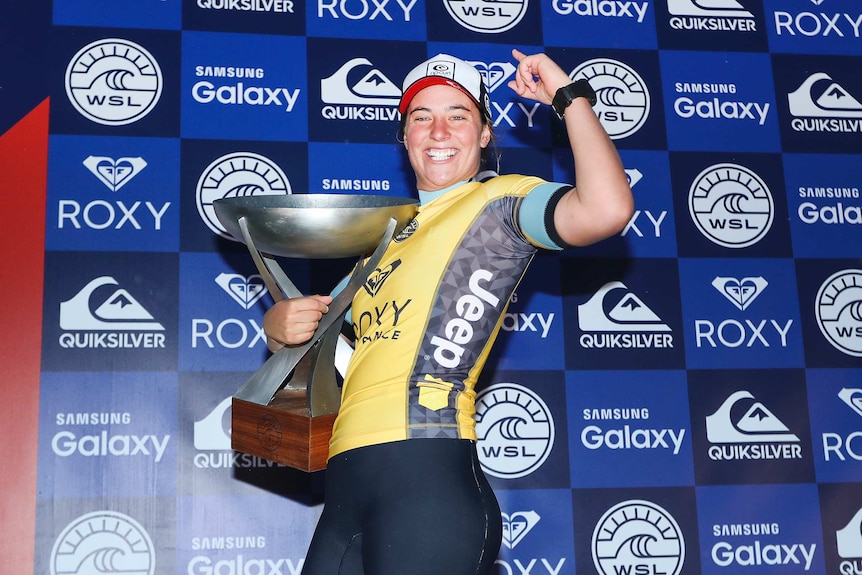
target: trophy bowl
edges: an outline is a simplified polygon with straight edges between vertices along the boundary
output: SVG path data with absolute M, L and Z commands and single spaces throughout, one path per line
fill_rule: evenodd
M 396 233 L 405 227 L 416 215 L 418 202 L 411 198 L 376 195 L 342 194 L 311 194 L 267 195 L 225 198 L 214 201 L 213 206 L 218 219 L 230 235 L 242 243 L 243 237 L 238 221 L 243 218 L 258 250 L 271 255 L 294 258 L 331 259 L 365 255 L 373 251 L 383 237 L 390 219 L 396 219 Z

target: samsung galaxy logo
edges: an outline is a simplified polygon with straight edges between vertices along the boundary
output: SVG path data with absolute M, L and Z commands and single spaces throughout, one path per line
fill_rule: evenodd
M 324 178 L 321 182 L 321 187 L 323 190 L 354 191 L 360 191 L 364 192 L 371 191 L 388 191 L 391 187 L 390 181 L 385 179 L 381 180 L 373 179 L 350 179 Z
M 262 68 L 246 67 L 222 66 L 199 66 L 195 66 L 195 75 L 198 77 L 237 78 L 255 78 L 259 79 L 264 77 L 264 71 Z
M 211 549 L 215 550 L 228 549 L 247 549 L 264 548 L 266 545 L 266 540 L 264 536 L 214 536 L 212 537 L 193 537 L 191 544 L 192 550 L 207 550 Z
M 554 0 L 553 5 L 554 11 L 562 15 L 568 15 L 573 13 L 579 16 L 595 16 L 625 18 L 634 18 L 639 23 L 643 23 L 649 4 L 645 2 L 637 2 L 613 0 Z

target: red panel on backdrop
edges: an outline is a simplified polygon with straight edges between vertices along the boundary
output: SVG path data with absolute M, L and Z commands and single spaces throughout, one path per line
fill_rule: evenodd
M 0 137 L 0 172 L 3 176 L 0 192 L 0 211 L 4 219 L 0 232 L 0 257 L 3 280 L 0 284 L 0 313 L 5 329 L 0 330 L 0 366 L 2 370 L 0 412 L 1 461 L 7 463 L 0 477 L 0 555 L 8 573 L 32 572 L 35 529 L 36 475 L 42 308 L 49 104 L 46 100 Z

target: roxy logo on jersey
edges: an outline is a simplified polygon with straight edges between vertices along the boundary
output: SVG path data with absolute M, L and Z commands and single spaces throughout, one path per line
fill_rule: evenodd
M 841 133 L 862 133 L 862 103 L 829 75 L 823 72 L 815 72 L 806 78 L 796 90 L 788 94 L 789 111 L 792 117 L 790 124 L 793 130 L 800 132 Z
M 622 573 L 633 573 L 679 575 L 685 562 L 685 542 L 681 528 L 673 516 L 663 508 L 652 502 L 643 500 L 628 500 L 619 503 L 606 511 L 596 524 L 592 537 L 592 556 L 597 572 L 602 575 L 618 575 Z
M 597 93 L 597 101 L 594 110 L 611 139 L 621 139 L 636 133 L 645 123 L 649 116 L 650 108 L 650 97 L 646 83 L 634 69 L 619 61 L 607 59 L 594 59 L 585 62 L 572 71 L 569 75 L 572 80 L 586 79 Z
M 698 229 L 706 238 L 718 245 L 729 248 L 744 248 L 755 244 L 765 237 L 772 225 L 774 214 L 774 202 L 770 190 L 758 174 L 743 166 L 728 163 L 710 166 L 697 175 L 690 187 L 688 202 L 690 216 Z
M 283 195 L 292 193 L 289 180 L 280 167 L 270 159 L 252 152 L 235 152 L 218 158 L 205 168 L 198 181 L 196 189 L 196 203 L 200 217 L 211 231 L 226 238 L 233 239 L 226 231 L 216 216 L 213 204 L 216 200 L 224 198 L 266 195 Z
M 837 272 L 828 278 L 821 286 L 816 297 L 815 308 L 818 325 L 823 335 L 831 345 L 843 353 L 857 357 L 862 357 L 862 269 L 849 269 Z
M 526 476 L 537 470 L 548 458 L 554 445 L 555 429 L 551 411 L 539 395 L 526 387 L 513 383 L 497 383 L 482 391 L 476 398 L 476 429 L 480 462 L 484 471 L 492 476 L 504 479 L 513 479 Z
M 626 285 L 619 281 L 613 281 L 604 285 L 586 302 L 578 306 L 578 325 L 583 333 L 579 340 L 581 346 L 588 349 L 597 348 L 673 348 L 673 337 L 671 328 L 636 295 L 628 289 Z
M 529 0 L 514 0 L 503 2 L 496 0 L 442 0 L 448 13 L 459 25 L 474 32 L 491 34 L 504 32 L 513 28 L 526 16 Z
M 735 0 L 717 0 L 709 2 L 704 2 L 700 0 L 668 0 L 669 24 L 671 28 L 678 30 L 691 30 L 708 32 L 719 31 L 756 32 L 755 16 Z
M 714 413 L 706 417 L 706 428 L 707 440 L 711 445 L 708 449 L 708 457 L 714 461 L 764 460 L 789 460 L 802 458 L 802 450 L 799 437 L 790 431 L 786 425 L 750 392 L 742 390 L 732 393 Z M 733 413 L 742 411 L 742 415 L 734 417 Z
M 381 71 L 373 65 L 371 61 L 363 57 L 358 57 L 350 60 L 344 64 L 330 76 L 321 80 L 321 98 L 324 105 L 320 111 L 323 118 L 331 120 L 367 120 L 393 122 L 399 118 L 397 108 L 401 94 L 400 89 Z
M 155 58 L 143 47 L 133 42 L 122 39 L 111 38 L 96 41 L 82 48 L 69 62 L 65 76 L 66 93 L 73 107 L 82 115 L 93 122 L 110 126 L 128 125 L 142 119 L 154 109 L 160 98 L 163 86 L 162 72 Z

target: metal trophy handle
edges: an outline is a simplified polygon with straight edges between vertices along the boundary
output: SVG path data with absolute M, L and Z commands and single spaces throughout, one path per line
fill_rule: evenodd
M 335 360 L 342 322 L 354 296 L 377 266 L 392 238 L 412 220 L 417 211 L 417 203 L 414 199 L 382 196 L 327 194 L 294 194 L 220 199 L 212 203 L 218 219 L 233 238 L 245 244 L 269 292 L 275 301 L 302 295 L 274 257 L 327 258 L 360 257 L 346 286 L 335 297 L 310 340 L 299 346 L 284 347 L 274 353 L 239 389 L 233 397 L 231 442 L 234 449 L 306 471 L 325 469 L 332 424 L 340 405 L 340 389 L 336 378 Z
M 314 345 L 324 340 L 313 366 L 332 371 L 332 377 L 313 377 L 319 369 L 312 370 L 307 381 L 308 405 L 311 416 L 334 414 L 340 405 L 340 392 L 337 387 L 334 372 L 335 347 L 340 330 L 338 329 L 356 292 L 365 282 L 370 272 L 376 268 L 395 231 L 397 220 L 391 218 L 376 249 L 363 265 L 361 260 L 357 265 L 347 285 L 333 300 L 310 340 L 301 346 L 284 347 L 275 352 L 264 364 L 236 393 L 233 397 L 266 406 L 284 384 L 286 379 Z M 289 297 L 301 296 L 300 292 L 288 278 L 276 261 L 259 253 L 249 233 L 246 221 L 242 217 L 239 222 L 246 244 L 271 295 L 277 301 L 284 299 L 283 292 Z

